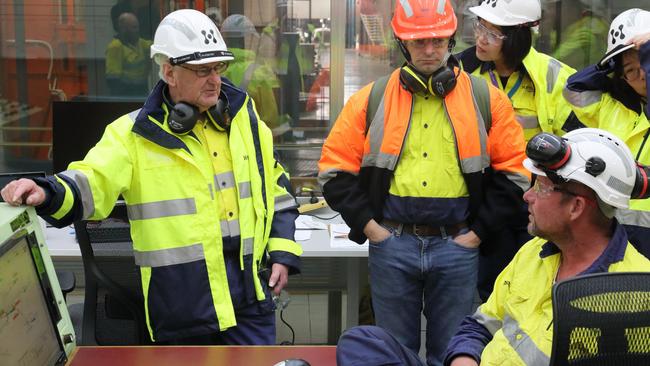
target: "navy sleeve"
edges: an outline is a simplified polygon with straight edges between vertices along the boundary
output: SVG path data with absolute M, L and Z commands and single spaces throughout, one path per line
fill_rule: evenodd
M 475 319 L 468 315 L 463 321 L 460 326 L 458 331 L 450 341 L 447 349 L 444 355 L 444 365 L 450 365 L 453 359 L 458 356 L 465 355 L 474 358 L 479 364 L 481 359 L 481 354 L 486 345 L 492 340 L 492 334 L 482 325 L 478 323 Z

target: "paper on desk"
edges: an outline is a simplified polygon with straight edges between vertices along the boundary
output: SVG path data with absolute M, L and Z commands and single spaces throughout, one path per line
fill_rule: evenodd
M 302 229 L 304 230 L 296 230 L 295 233 L 294 237 L 296 241 L 305 241 L 310 239 L 312 234 L 312 231 L 310 230 L 306 230 Z
M 295 222 L 297 230 L 326 230 L 327 226 L 322 222 L 314 221 L 312 217 L 307 215 L 299 215 Z
M 330 246 L 333 248 L 358 248 L 362 246 L 368 247 L 368 241 L 361 245 L 348 239 L 348 235 L 351 229 L 345 224 L 329 224 L 330 238 Z

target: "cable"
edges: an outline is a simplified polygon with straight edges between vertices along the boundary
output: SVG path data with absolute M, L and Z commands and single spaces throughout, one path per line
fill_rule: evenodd
M 290 343 L 286 341 L 281 342 L 281 345 L 294 345 L 295 341 L 295 332 L 291 325 L 285 320 L 283 316 L 284 308 L 282 308 L 282 310 L 280 312 L 280 318 L 283 323 L 288 327 L 291 332 L 292 336 L 291 337 L 291 341 Z
M 336 215 L 329 217 L 323 217 L 313 214 L 305 213 L 301 214 L 304 215 L 311 216 L 317 218 L 321 220 L 331 220 L 341 215 L 339 214 L 341 213 L 337 213 Z

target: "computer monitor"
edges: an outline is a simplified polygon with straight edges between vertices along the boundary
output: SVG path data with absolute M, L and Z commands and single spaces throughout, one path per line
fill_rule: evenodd
M 66 169 L 70 162 L 82 160 L 90 149 L 99 141 L 107 125 L 121 116 L 142 107 L 144 102 L 140 101 L 92 100 L 90 101 L 75 101 L 53 102 L 53 172 L 57 173 Z
M 0 295 L 0 361 L 0 365 L 64 365 L 75 346 L 75 334 L 43 235 L 40 224 L 33 208 L 29 207 L 13 207 L 0 202 Z

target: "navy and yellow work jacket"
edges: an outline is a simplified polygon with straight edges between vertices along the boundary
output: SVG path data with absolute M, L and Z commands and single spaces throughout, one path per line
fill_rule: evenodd
M 561 252 L 555 244 L 537 236 L 522 247 L 511 262 L 497 278 L 493 291 L 486 303 L 482 304 L 472 316 L 465 317 L 457 333 L 450 342 L 446 352 L 444 364 L 449 365 L 453 358 L 462 355 L 470 356 L 482 365 L 510 365 L 545 366 L 549 365 L 553 333 L 553 315 L 551 294 L 561 260 Z M 642 255 L 628 242 L 626 233 L 621 225 L 615 223 L 613 235 L 608 245 L 601 255 L 581 275 L 605 272 L 619 272 L 650 271 L 650 261 Z M 582 349 L 577 352 L 590 352 Z
M 232 122 L 228 138 L 233 170 L 229 179 L 215 176 L 209 159 L 196 157 L 207 152 L 192 132 L 182 136 L 171 133 L 167 123 L 168 109 L 162 98 L 165 85 L 162 81 L 156 86 L 141 109 L 119 118 L 108 126 L 102 138 L 82 161 L 71 163 L 67 170 L 40 182 L 51 195 L 38 212 L 56 226 L 61 227 L 75 220 L 93 220 L 105 218 L 112 210 L 115 202 L 121 194 L 126 202 L 131 228 L 135 261 L 140 266 L 147 321 L 152 339 L 158 341 L 220 332 L 237 324 L 228 285 L 224 260 L 219 201 L 214 195 L 222 183 L 231 182 L 237 192 L 239 217 L 240 265 L 243 272 L 246 291 L 259 301 L 265 300 L 265 291 L 257 274 L 269 253 L 271 263 L 288 264 L 291 273 L 299 272 L 301 248 L 294 240 L 295 220 L 297 216 L 297 204 L 290 192 L 288 179 L 281 165 L 274 159 L 271 132 L 258 117 L 252 98 L 223 78 L 222 89 L 228 97 Z

